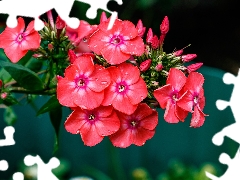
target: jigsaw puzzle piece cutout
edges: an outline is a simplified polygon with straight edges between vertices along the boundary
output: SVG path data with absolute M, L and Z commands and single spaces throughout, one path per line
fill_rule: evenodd
M 13 174 L 13 180 L 24 180 L 24 176 L 21 172 L 17 172 Z
M 219 161 L 223 164 L 229 165 L 227 170 L 221 177 L 217 177 L 208 172 L 205 172 L 206 176 L 212 180 L 239 180 L 240 178 L 239 168 L 240 166 L 240 148 L 239 148 L 234 158 L 232 160 L 229 155 L 225 153 L 222 153 L 219 158 Z
M 6 171 L 8 168 L 8 162 L 5 160 L 1 160 L 0 163 L 0 171 Z
M 15 131 L 14 127 L 10 126 L 8 126 L 4 128 L 4 131 L 5 139 L 1 139 L 0 142 L 0 147 L 3 146 L 10 146 L 15 144 L 15 141 L 13 137 Z
M 47 164 L 45 164 L 42 160 L 39 155 L 35 156 L 27 155 L 24 159 L 24 161 L 25 165 L 30 166 L 37 164 L 38 168 L 38 176 L 37 174 L 38 180 L 47 180 L 45 179 L 54 180 L 58 180 L 58 178 L 52 173 L 52 169 L 56 168 L 60 165 L 60 161 L 56 158 L 55 157 L 51 158 Z
M 13 28 L 17 26 L 17 16 L 21 16 L 28 17 L 36 19 L 35 20 L 34 26 L 35 30 L 40 30 L 44 27 L 44 23 L 39 19 L 39 16 L 54 8 L 55 3 L 56 5 L 56 0 L 3 0 L 1 1 L 0 2 L 0 13 L 7 14 L 9 14 L 9 17 L 8 17 L 6 22 L 8 27 Z
M 110 13 L 113 13 L 113 11 L 110 11 L 107 7 L 108 2 L 112 0 L 98 0 L 100 1 L 92 0 L 75 0 L 86 4 L 89 4 L 90 6 L 91 7 L 87 10 L 86 15 L 89 19 L 95 19 L 97 16 L 97 10 L 100 9 Z M 120 5 L 124 4 L 123 3 L 122 0 L 113 0 L 115 1 Z

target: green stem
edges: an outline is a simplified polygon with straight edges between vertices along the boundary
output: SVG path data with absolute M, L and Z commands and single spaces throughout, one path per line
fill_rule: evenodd
M 112 172 L 113 178 L 115 180 L 122 180 L 126 179 L 126 174 L 125 176 L 124 170 L 122 166 L 122 165 L 119 152 L 117 148 L 113 146 L 109 141 L 108 143 L 108 147 L 110 155 L 110 172 Z

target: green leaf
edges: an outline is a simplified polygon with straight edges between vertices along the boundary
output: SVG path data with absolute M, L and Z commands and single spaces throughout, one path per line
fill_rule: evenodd
M 7 107 L 5 110 L 4 115 L 4 119 L 8 126 L 9 125 L 11 126 L 16 122 L 17 118 L 17 117 L 15 113 L 11 107 Z
M 56 96 L 52 96 L 39 110 L 37 113 L 37 116 L 44 113 L 52 111 L 55 109 L 57 109 L 62 106 L 59 104 L 58 98 L 57 100 Z
M 50 119 L 53 126 L 55 130 L 57 136 L 58 138 L 59 129 L 62 117 L 62 108 L 61 106 L 59 107 L 54 109 L 49 112 Z
M 41 90 L 45 87 L 44 86 L 41 80 L 37 75 L 37 74 L 32 71 L 29 69 L 23 66 L 18 64 L 14 64 L 9 62 L 7 62 L 0 60 L 0 66 L 2 66 L 12 77 L 14 79 L 24 88 L 28 90 Z

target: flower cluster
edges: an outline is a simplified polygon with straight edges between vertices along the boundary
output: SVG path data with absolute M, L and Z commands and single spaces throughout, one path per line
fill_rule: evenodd
M 166 109 L 164 116 L 165 121 L 169 123 L 177 123 L 184 120 L 190 111 L 192 115 L 190 126 L 195 128 L 203 125 L 206 116 L 203 112 L 205 102 L 203 86 L 204 77 L 195 71 L 202 66 L 202 63 L 196 63 L 185 67 L 184 63 L 192 60 L 198 56 L 194 54 L 183 54 L 183 49 L 168 54 L 163 51 L 163 44 L 169 29 L 169 21 L 166 15 L 160 26 L 161 36 L 158 38 L 149 27 L 148 32 L 140 19 L 136 25 L 127 20 L 116 19 L 112 27 L 108 28 L 110 18 L 103 12 L 98 25 L 91 25 L 85 21 L 81 20 L 78 29 L 72 29 L 58 16 L 55 21 L 50 10 L 47 14 L 48 19 L 43 30 L 38 32 L 33 29 L 33 20 L 24 32 L 25 27 L 23 18 L 18 18 L 18 26 L 12 29 L 7 27 L 0 35 L 0 47 L 4 49 L 5 54 L 13 64 L 10 65 L 6 62 L 0 64 L 3 68 L 9 72 L 17 83 L 0 81 L 1 92 L 8 94 L 15 92 L 20 92 L 28 94 L 42 94 L 51 96 L 50 100 L 39 110 L 38 114 L 47 112 L 52 113 L 62 105 L 72 110 L 64 124 L 66 130 L 73 134 L 80 134 L 85 145 L 93 146 L 101 142 L 105 136 L 108 136 L 113 145 L 117 147 L 127 147 L 133 144 L 140 146 L 153 137 L 158 123 L 158 115 L 156 108 Z M 34 61 L 41 64 L 40 68 L 30 68 L 20 65 L 21 59 L 28 51 L 32 49 Z M 23 79 L 16 75 L 16 71 L 20 71 L 38 81 L 34 87 L 27 85 Z M 15 87 L 19 84 L 23 87 Z M 12 70 L 15 70 L 15 75 Z

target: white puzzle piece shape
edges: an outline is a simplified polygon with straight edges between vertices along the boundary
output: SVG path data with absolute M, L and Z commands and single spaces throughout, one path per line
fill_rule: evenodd
M 3 14 L 9 14 L 9 17 L 7 19 L 7 23 L 6 21 L 8 27 L 13 28 L 17 26 L 17 16 L 21 16 L 30 17 L 35 19 L 34 27 L 37 31 L 41 30 L 44 26 L 44 24 L 39 18 L 41 15 L 52 9 L 55 9 L 60 17 L 72 28 L 74 29 L 78 27 L 80 22 L 79 19 L 73 17 L 69 17 L 71 10 L 75 0 L 2 0 L 1 2 L 0 0 L 0 13 Z M 90 7 L 86 13 L 86 16 L 91 19 L 92 19 L 96 18 L 98 9 L 101 9 L 107 12 L 116 14 L 113 16 L 116 17 L 117 12 L 114 12 L 110 11 L 107 7 L 107 5 L 110 0 L 76 0 L 77 1 L 85 3 L 90 5 Z M 114 0 L 120 5 L 122 5 L 122 0 Z
M 216 105 L 219 110 L 223 110 L 230 106 L 234 117 L 236 122 L 224 128 L 219 132 L 214 135 L 212 140 L 215 145 L 219 146 L 223 144 L 224 138 L 224 137 L 228 137 L 240 144 L 240 138 L 239 134 L 240 124 L 240 115 L 239 104 L 238 106 L 240 99 L 240 70 L 239 68 L 238 76 L 235 76 L 229 73 L 225 73 L 223 77 L 223 82 L 226 84 L 234 84 L 234 85 L 230 100 L 229 102 L 224 100 L 218 100 L 216 101 Z M 206 176 L 212 179 L 213 180 L 239 180 L 240 178 L 239 168 L 240 166 L 240 148 L 239 148 L 234 158 L 232 160 L 227 153 L 223 153 L 220 155 L 219 160 L 222 164 L 226 164 L 228 165 L 228 169 L 227 170 L 221 177 L 217 177 L 213 175 L 208 172 L 206 172 Z
M 5 139 L 0 139 L 0 147 L 3 146 L 7 146 L 14 145 L 15 143 L 13 136 L 15 131 L 14 127 L 10 126 L 8 126 L 4 128 L 4 131 Z
M 33 166 L 31 165 L 37 164 L 38 168 L 38 174 L 37 176 L 38 180 L 58 180 L 58 178 L 52 173 L 52 169 L 56 168 L 60 165 L 60 161 L 55 157 L 51 158 L 49 162 L 46 165 L 38 155 L 36 156 L 27 155 L 24 159 L 24 163 L 28 166 Z

